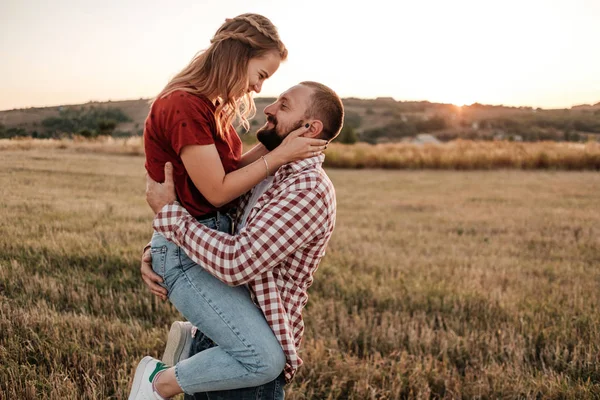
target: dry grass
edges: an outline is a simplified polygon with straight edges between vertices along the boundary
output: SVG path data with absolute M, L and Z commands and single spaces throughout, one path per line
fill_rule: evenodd
M 326 256 L 317 273 L 305 314 L 307 327 L 303 349 L 305 364 L 287 391 L 287 399 L 331 399 L 530 398 L 591 399 L 600 397 L 600 270 L 600 214 L 598 208 L 600 176 L 597 172 L 533 171 L 405 171 L 329 169 L 338 193 L 338 224 Z M 180 316 L 167 303 L 157 302 L 145 289 L 138 276 L 139 252 L 150 236 L 151 214 L 143 198 L 143 157 L 48 149 L 5 151 L 0 159 L 0 183 L 4 189 L 0 208 L 0 399 L 125 399 L 134 366 L 144 354 L 161 355 L 169 323 Z
M 103 136 L 93 139 L 87 139 L 77 136 L 73 139 L 34 139 L 30 138 L 0 139 L 0 151 L 15 150 L 67 150 L 86 153 L 100 153 L 130 155 L 144 155 L 143 141 L 141 137 L 121 138 L 115 138 Z
M 545 142 L 523 143 L 500 141 L 493 142 L 481 141 L 456 140 L 445 144 L 388 144 L 370 145 L 364 144 L 348 145 L 336 144 L 327 150 L 326 166 L 344 168 L 425 169 L 483 170 L 504 168 L 531 169 L 600 170 L 600 143 L 590 142 L 585 144 L 575 143 Z
M 575 170 L 600 170 L 600 143 L 594 142 L 585 143 L 540 142 L 532 143 L 496 142 L 456 140 L 445 144 L 427 144 L 423 145 L 409 144 L 388 144 L 370 145 L 362 143 L 353 145 L 331 144 L 326 152 L 326 166 L 336 168 L 430 169 L 482 170 L 497 169 L 552 169 Z M 106 137 L 92 140 L 83 139 L 67 140 L 24 139 L 18 140 L 0 139 L 0 150 L 65 149 L 80 152 L 93 152 L 113 154 L 144 155 L 142 138 L 116 139 Z

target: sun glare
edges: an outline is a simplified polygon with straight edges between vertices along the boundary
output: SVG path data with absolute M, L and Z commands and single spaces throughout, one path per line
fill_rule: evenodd
M 478 102 L 472 98 L 468 97 L 463 97 L 457 96 L 455 101 L 451 101 L 451 103 L 459 108 L 461 108 L 464 106 L 468 106 L 472 104 Z
M 458 107 L 468 106 L 472 104 L 477 102 L 481 103 L 485 97 L 483 93 L 479 93 L 474 89 L 469 91 L 464 88 L 448 88 L 448 90 L 444 90 L 443 91 L 441 87 L 439 93 L 440 94 L 436 93 L 431 96 L 437 100 L 431 100 L 433 101 L 450 104 L 452 104 Z

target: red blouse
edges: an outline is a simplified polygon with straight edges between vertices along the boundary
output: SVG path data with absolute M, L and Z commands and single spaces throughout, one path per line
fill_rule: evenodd
M 157 182 L 164 182 L 164 165 L 168 160 L 172 163 L 176 193 L 179 201 L 193 217 L 198 217 L 219 210 L 227 209 L 235 205 L 237 199 L 222 207 L 218 208 L 209 203 L 195 186 L 184 166 L 180 156 L 182 148 L 189 145 L 206 145 L 215 144 L 226 174 L 237 169 L 242 155 L 242 143 L 235 129 L 230 125 L 223 138 L 218 135 L 216 121 L 214 113 L 216 107 L 209 99 L 203 96 L 197 96 L 184 91 L 176 91 L 165 97 L 155 100 L 145 121 L 144 134 L 144 143 L 146 159 L 145 167 L 150 177 Z

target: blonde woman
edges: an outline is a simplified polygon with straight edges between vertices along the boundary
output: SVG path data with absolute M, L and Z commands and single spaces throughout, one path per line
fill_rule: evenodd
M 227 233 L 233 232 L 230 210 L 235 207 L 237 198 L 260 182 L 284 164 L 316 155 L 324 149 L 327 141 L 299 136 L 305 131 L 301 128 L 290 135 L 273 152 L 259 144 L 242 156 L 242 144 L 231 123 L 237 118 L 248 129 L 248 119 L 256 112 L 251 92 L 259 93 L 264 81 L 274 74 L 287 56 L 287 51 L 272 23 L 262 15 L 244 14 L 225 21 L 212 39 L 210 47 L 195 57 L 190 64 L 172 79 L 154 101 L 145 124 L 144 136 L 147 174 L 155 181 L 164 182 L 164 166 L 169 161 L 173 166 L 174 182 L 178 201 L 194 217 L 205 226 Z M 170 300 L 185 318 L 213 340 L 217 346 L 197 354 L 170 367 L 151 357 L 145 357 L 138 365 L 129 399 L 163 399 L 182 393 L 218 391 L 257 386 L 273 381 L 281 374 L 286 360 L 283 350 L 261 311 L 253 302 L 246 286 L 230 287 L 215 278 L 188 258 L 179 247 L 155 231 L 151 241 L 152 267 L 162 279 Z

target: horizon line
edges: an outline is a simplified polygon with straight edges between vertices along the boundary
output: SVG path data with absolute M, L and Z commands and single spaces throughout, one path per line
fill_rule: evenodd
M 600 100 L 595 103 L 584 103 L 571 105 L 570 107 L 557 107 L 551 108 L 537 107 L 530 105 L 517 105 L 495 104 L 488 104 L 476 102 L 469 104 L 458 105 L 453 103 L 437 102 L 429 100 L 398 100 L 391 96 L 363 97 L 347 96 L 349 97 L 341 97 L 342 101 L 347 100 L 356 100 L 375 101 L 379 100 L 388 101 L 392 101 L 396 103 L 427 103 L 441 105 L 447 105 L 454 106 L 459 108 L 464 107 L 469 107 L 475 105 L 490 107 L 497 107 L 521 109 L 528 108 L 536 110 L 566 110 L 578 107 L 600 107 Z M 0 109 L 0 112 L 16 111 L 23 110 L 51 108 L 59 107 L 78 106 L 86 105 L 94 103 L 104 103 L 138 101 L 150 101 L 153 97 L 143 98 L 130 98 L 114 100 L 113 99 L 101 100 L 89 100 L 83 103 L 54 104 L 50 105 L 34 106 L 17 107 L 9 109 Z M 276 96 L 257 96 L 253 99 L 276 99 Z

